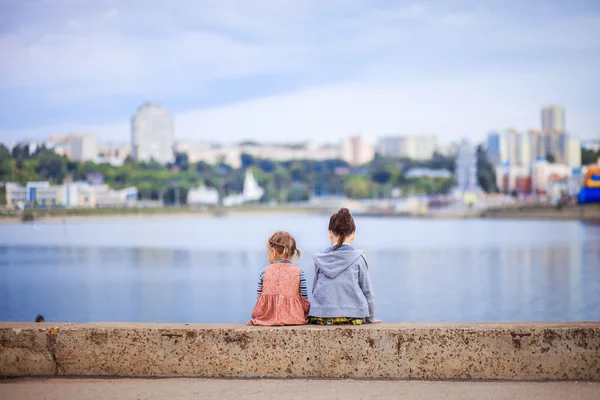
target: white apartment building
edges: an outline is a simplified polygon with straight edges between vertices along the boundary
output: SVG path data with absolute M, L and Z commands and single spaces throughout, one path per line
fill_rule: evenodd
M 235 147 L 241 153 L 245 153 L 260 158 L 268 159 L 276 161 L 305 160 L 319 160 L 336 159 L 340 158 L 340 147 L 331 145 L 319 146 L 313 143 L 301 143 L 297 144 L 286 145 L 276 144 L 241 144 Z
M 340 159 L 340 147 L 333 145 L 325 145 L 321 146 L 311 143 L 306 143 L 291 145 L 242 143 L 238 145 L 226 146 L 221 146 L 206 142 L 178 142 L 174 147 L 176 152 L 186 153 L 190 163 L 196 163 L 202 161 L 212 165 L 222 162 L 234 168 L 239 168 L 241 165 L 241 158 L 242 154 L 247 154 L 257 158 L 269 159 L 276 161 L 305 160 L 317 160 Z
M 360 135 L 353 135 L 342 143 L 340 151 L 340 158 L 350 164 L 350 165 L 357 166 L 365 164 L 373 160 L 375 156 L 375 150 L 373 145 L 364 137 Z
M 531 164 L 532 160 L 531 139 L 529 135 L 524 133 L 518 132 L 517 137 L 517 147 L 516 154 L 517 152 L 517 157 L 516 161 L 518 166 L 529 168 Z
M 96 137 L 85 134 L 80 135 L 73 135 L 69 137 L 69 159 L 73 161 L 91 161 L 96 162 L 98 155 L 98 143 Z
M 99 147 L 98 142 L 96 137 L 86 134 L 71 134 L 69 135 L 63 135 L 51 136 L 50 138 L 45 144 L 47 148 L 52 150 L 57 154 L 65 156 L 72 161 L 87 161 L 98 162 Z
M 174 119 L 167 110 L 156 104 L 144 104 L 136 113 L 132 118 L 132 122 L 131 153 L 136 161 L 148 162 L 153 160 L 163 164 L 174 162 L 173 142 L 174 140 Z
M 507 165 L 525 167 L 529 168 L 533 160 L 535 160 L 539 151 L 538 147 L 543 147 L 543 140 L 539 140 L 539 136 L 533 131 L 526 133 L 511 128 L 502 133 L 489 133 L 487 143 L 487 156 L 489 161 L 496 166 L 505 166 Z
M 381 138 L 378 142 L 377 149 L 377 153 L 384 157 L 407 158 L 415 160 L 430 160 L 438 147 L 437 139 L 435 136 L 417 135 L 406 135 L 404 136 L 389 136 Z

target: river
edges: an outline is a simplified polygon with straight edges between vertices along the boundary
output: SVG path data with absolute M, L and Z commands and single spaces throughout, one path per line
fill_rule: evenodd
M 193 322 L 247 322 L 253 307 L 258 274 L 267 264 L 265 245 L 268 236 L 276 230 L 287 230 L 295 236 L 304 255 L 297 264 L 306 271 L 310 292 L 314 269 L 311 254 L 327 247 L 328 216 L 300 215 L 248 216 L 225 217 L 163 217 L 152 219 L 117 219 L 0 225 L 0 320 L 32 321 L 37 314 L 43 314 L 47 321 L 89 322 L 94 321 Z M 600 320 L 600 225 L 572 221 L 441 220 L 357 217 L 357 237 L 355 247 L 365 250 L 376 296 L 377 318 L 390 322 L 446 322 L 571 321 Z

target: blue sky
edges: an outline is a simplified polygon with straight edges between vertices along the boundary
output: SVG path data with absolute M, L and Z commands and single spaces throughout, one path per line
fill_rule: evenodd
M 493 1 L 427 0 L 423 1 L 315 0 L 114 1 L 110 0 L 0 0 L 0 142 L 44 138 L 51 134 L 89 132 L 107 140 L 129 140 L 129 118 L 144 101 L 162 103 L 176 116 L 176 138 L 232 142 L 244 139 L 267 141 L 335 141 L 352 133 L 362 133 L 372 138 L 390 134 L 436 134 L 443 142 L 465 137 L 481 140 L 488 131 L 514 127 L 518 129 L 540 128 L 540 106 L 556 103 L 565 106 L 568 131 L 583 138 L 600 138 L 600 3 L 594 0 L 550 1 Z

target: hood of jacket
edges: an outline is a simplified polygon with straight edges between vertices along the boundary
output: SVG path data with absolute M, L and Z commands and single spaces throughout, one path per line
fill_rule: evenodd
M 365 252 L 361 250 L 345 250 L 341 249 L 336 251 L 330 251 L 331 247 L 328 251 L 312 255 L 317 268 L 322 271 L 325 276 L 331 279 L 335 278 L 358 260 Z

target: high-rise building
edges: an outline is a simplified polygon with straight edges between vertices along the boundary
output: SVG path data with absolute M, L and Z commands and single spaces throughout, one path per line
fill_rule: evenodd
M 340 158 L 350 164 L 355 166 L 362 165 L 371 161 L 374 159 L 375 153 L 374 147 L 367 139 L 360 135 L 355 135 L 350 137 L 342 144 L 340 152 Z
M 529 130 L 528 135 L 530 138 L 530 142 L 531 160 L 535 161 L 539 158 L 545 158 L 546 154 L 545 137 L 542 131 L 538 130 Z
M 488 135 L 486 153 L 488 161 L 494 166 L 502 164 L 502 157 L 503 137 L 500 133 L 496 132 L 490 132 Z
M 529 168 L 531 165 L 532 160 L 531 155 L 531 138 L 529 135 L 518 132 L 517 137 L 517 152 L 516 150 L 517 156 L 517 163 L 520 167 Z
M 153 160 L 163 164 L 174 162 L 173 142 L 174 140 L 174 122 L 173 118 L 167 110 L 155 104 L 144 104 L 136 113 L 132 119 L 132 139 L 131 154 L 136 161 L 148 162 Z
M 378 143 L 377 149 L 377 153 L 385 157 L 408 158 L 415 160 L 430 160 L 437 149 L 437 139 L 435 136 L 419 135 L 410 135 L 408 136 L 390 136 L 381 138 Z
M 463 139 L 459 147 L 456 160 L 456 172 L 457 188 L 463 192 L 477 190 L 477 158 L 475 149 L 467 139 Z
M 569 167 L 573 168 L 577 168 L 581 167 L 582 162 L 581 153 L 581 144 L 579 138 L 570 137 L 567 139 L 566 150 L 566 163 Z
M 520 133 L 515 129 L 511 128 L 505 132 L 507 153 L 505 162 L 507 162 L 511 165 L 515 166 L 519 164 L 518 159 L 519 152 L 518 150 L 520 139 Z
M 565 112 L 563 107 L 555 105 L 551 105 L 543 108 L 541 114 L 542 130 L 545 132 L 565 132 Z

